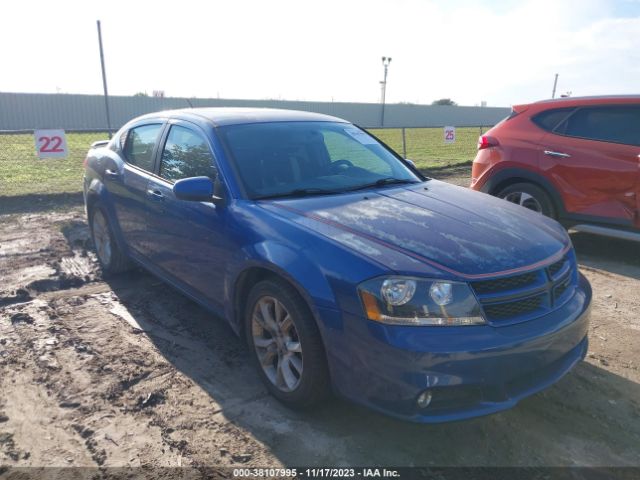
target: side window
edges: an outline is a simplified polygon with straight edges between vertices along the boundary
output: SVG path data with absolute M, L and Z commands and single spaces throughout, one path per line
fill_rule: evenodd
M 547 131 L 553 131 L 558 124 L 567 118 L 575 109 L 573 108 L 564 108 L 558 109 L 547 110 L 540 113 L 536 115 L 532 118 L 532 121 L 541 128 Z
M 215 177 L 216 173 L 213 157 L 205 140 L 193 131 L 187 128 L 177 125 L 173 125 L 170 130 L 168 137 L 163 149 L 160 168 L 160 176 L 165 179 L 173 182 L 183 178 L 202 176 L 206 176 Z
M 602 141 L 640 146 L 640 107 L 595 107 L 580 109 L 558 128 L 559 133 L 569 136 Z
M 153 171 L 153 150 L 161 130 L 162 124 L 155 124 L 136 127 L 129 130 L 124 147 L 124 156 L 129 163 L 148 171 Z
M 338 161 L 347 159 L 356 167 L 360 167 L 384 176 L 391 176 L 393 173 L 392 167 L 385 161 L 361 143 L 350 137 L 333 131 L 323 131 L 324 141 L 332 163 Z

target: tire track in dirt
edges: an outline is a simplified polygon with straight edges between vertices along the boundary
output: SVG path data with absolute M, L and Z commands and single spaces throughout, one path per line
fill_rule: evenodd
M 8 420 L 0 428 L 14 426 L 15 433 L 4 433 L 5 458 L 19 464 L 52 465 L 210 465 L 218 457 L 230 463 L 258 458 L 267 451 L 224 419 L 210 420 L 223 409 L 206 401 L 209 394 L 174 368 L 142 331 L 157 331 L 154 341 L 169 343 L 175 349 L 207 349 L 192 340 L 187 341 L 154 318 L 142 329 L 133 329 L 119 314 L 110 313 L 118 308 L 127 312 L 113 292 L 113 286 L 99 280 L 95 258 L 86 251 L 88 232 L 85 225 L 76 217 L 66 215 L 53 226 L 60 227 L 61 239 L 54 228 L 47 248 L 35 249 L 23 256 L 5 255 L 0 266 L 0 274 L 18 267 L 17 260 L 38 265 L 41 278 L 21 282 L 18 274 L 13 283 L 5 282 L 1 306 L 0 335 L 3 347 L 0 358 L 4 391 L 12 394 L 2 396 L 2 407 Z M 114 282 L 119 293 L 132 299 L 134 311 L 145 304 L 149 285 L 158 287 L 159 282 L 144 274 L 135 274 L 134 281 L 124 278 Z M 214 436 L 225 447 L 193 450 L 189 439 L 195 428 L 204 428 L 203 433 L 223 430 Z M 201 418 L 176 425 L 171 419 L 181 419 L 181 405 L 192 406 L 197 401 L 202 410 Z M 0 238 L 2 244 L 25 242 L 29 234 Z M 38 422 L 29 416 L 32 411 Z M 220 388 L 211 383 L 213 391 Z

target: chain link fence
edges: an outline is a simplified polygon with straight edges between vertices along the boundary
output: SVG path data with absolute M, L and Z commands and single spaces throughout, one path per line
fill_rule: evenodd
M 41 159 L 37 156 L 34 132 L 30 130 L 23 131 L 0 131 L 0 213 L 11 203 L 21 199 L 25 202 L 44 203 L 54 203 L 59 199 L 74 198 L 76 203 L 81 202 L 83 161 L 90 146 L 95 141 L 107 139 L 109 134 L 105 131 L 85 131 L 69 130 L 65 132 L 68 154 L 65 158 L 53 158 Z M 375 135 L 401 155 L 414 161 L 418 168 L 424 171 L 440 171 L 446 168 L 468 164 L 475 156 L 478 137 L 490 127 L 457 127 L 455 143 L 445 145 L 443 127 L 438 128 L 411 128 L 369 129 Z

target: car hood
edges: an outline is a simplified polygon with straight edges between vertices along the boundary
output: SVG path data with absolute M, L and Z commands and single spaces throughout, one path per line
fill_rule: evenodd
M 417 262 L 451 275 L 466 279 L 513 273 L 535 267 L 559 259 L 571 246 L 565 230 L 558 223 L 539 214 L 488 195 L 434 180 L 416 185 L 363 191 L 331 196 L 318 196 L 269 202 L 269 209 L 332 239 L 396 271 L 412 270 Z

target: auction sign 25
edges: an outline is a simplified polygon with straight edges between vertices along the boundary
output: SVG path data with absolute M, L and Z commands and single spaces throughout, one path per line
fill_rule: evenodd
M 65 133 L 65 131 L 61 129 L 48 129 L 46 130 L 35 130 L 34 133 L 36 150 L 38 158 L 64 158 L 68 156 L 68 151 Z
M 455 143 L 456 132 L 454 126 L 445 126 L 444 129 L 444 143 L 447 144 Z

